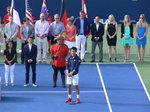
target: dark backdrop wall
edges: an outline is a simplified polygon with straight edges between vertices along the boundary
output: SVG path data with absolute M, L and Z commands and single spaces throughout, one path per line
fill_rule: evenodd
M 150 0 L 86 0 L 87 6 L 88 16 L 92 24 L 94 17 L 98 15 L 99 16 L 104 19 L 107 19 L 109 14 L 114 14 L 115 18 L 116 18 L 117 22 L 121 22 L 125 14 L 131 15 L 130 16 L 133 21 L 137 21 L 139 17 L 140 14 L 145 14 L 147 18 L 147 21 L 150 22 Z M 68 16 L 69 17 L 71 16 L 78 17 L 78 14 L 81 9 L 81 1 L 83 0 L 65 0 L 65 3 Z M 63 0 L 46 0 L 47 2 L 47 7 L 50 11 L 50 16 L 53 17 L 53 15 L 57 13 L 59 14 L 60 13 L 61 1 Z M 33 9 L 33 15 L 37 21 L 39 18 L 39 16 L 43 0 L 28 0 L 31 8 Z M 22 21 L 25 16 L 25 0 L 15 0 L 16 2 L 17 9 L 19 13 L 21 19 Z M 0 0 L 0 14 L 3 20 L 3 16 L 7 13 L 6 11 L 6 7 L 11 5 L 11 0 Z

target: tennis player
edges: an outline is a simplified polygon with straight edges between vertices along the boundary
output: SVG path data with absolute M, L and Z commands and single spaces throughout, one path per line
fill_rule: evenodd
M 80 67 L 81 60 L 79 56 L 77 56 L 76 51 L 77 53 L 77 49 L 76 47 L 72 47 L 70 52 L 71 54 L 67 59 L 66 69 L 67 77 L 68 92 L 68 97 L 66 101 L 64 102 L 71 102 L 72 100 L 71 96 L 72 88 L 71 89 L 72 84 L 74 85 L 76 89 L 76 93 L 77 97 L 76 99 L 76 103 L 80 103 L 79 94 L 80 91 L 78 86 L 79 78 L 78 74 L 79 70 L 79 65 Z

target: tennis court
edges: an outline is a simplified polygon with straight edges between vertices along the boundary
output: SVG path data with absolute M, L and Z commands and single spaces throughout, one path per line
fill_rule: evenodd
M 83 63 L 85 64 L 81 64 L 79 74 L 80 78 L 80 82 L 79 84 L 81 93 L 80 96 L 81 102 L 80 104 L 70 105 L 65 102 L 67 95 L 67 88 L 62 88 L 61 85 L 60 75 L 57 82 L 58 87 L 54 88 L 51 87 L 52 83 L 53 83 L 52 79 L 52 75 L 53 71 L 50 64 L 43 64 L 37 65 L 37 83 L 38 87 L 35 88 L 31 86 L 31 82 L 29 87 L 23 87 L 25 80 L 25 69 L 24 65 L 16 64 L 15 75 L 15 86 L 13 87 L 9 86 L 5 88 L 4 81 L 4 65 L 0 64 L 1 73 L 2 81 L 2 101 L 0 101 L 0 112 L 35 112 L 33 111 L 40 112 L 48 111 L 53 112 L 67 112 L 65 111 L 74 112 L 103 112 L 149 112 L 150 108 L 150 98 L 144 86 L 138 71 L 134 63 L 129 63 L 125 64 L 119 63 L 89 64 Z M 74 89 L 73 90 L 72 97 L 74 101 L 76 97 Z

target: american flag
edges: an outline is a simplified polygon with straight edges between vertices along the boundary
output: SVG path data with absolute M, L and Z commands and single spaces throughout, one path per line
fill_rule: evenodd
M 33 25 L 33 23 L 32 16 L 30 12 L 30 8 L 28 0 L 25 0 L 26 8 L 26 17 L 29 18 L 30 24 Z

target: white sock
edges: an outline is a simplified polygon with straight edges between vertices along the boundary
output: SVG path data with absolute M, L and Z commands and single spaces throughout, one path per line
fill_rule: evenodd
M 77 98 L 79 98 L 79 95 L 77 95 Z
M 69 98 L 71 98 L 71 95 L 68 95 Z

